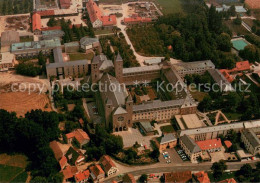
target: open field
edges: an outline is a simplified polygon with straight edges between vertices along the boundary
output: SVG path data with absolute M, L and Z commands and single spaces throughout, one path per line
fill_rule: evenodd
M 5 165 L 18 167 L 23 168 L 25 168 L 27 163 L 27 158 L 26 156 L 17 154 L 18 155 L 10 155 L 3 153 L 4 154 L 0 154 L 0 164 L 4 164 Z
M 6 93 L 0 93 L 0 109 L 4 109 L 11 112 L 12 111 L 17 113 L 17 116 L 23 116 L 28 112 L 34 109 L 40 109 L 44 111 L 51 111 L 51 105 L 47 95 L 43 94 L 33 93 L 29 94 L 28 92 L 10 92 Z
M 179 0 L 155 0 L 155 3 L 160 10 L 165 14 L 175 13 L 179 13 L 183 11 L 183 10 L 181 6 L 181 1 Z M 159 3 L 159 7 L 158 5 Z
M 25 173 L 25 168 L 27 164 L 27 157 L 23 155 L 14 155 L 0 154 L 0 182 L 26 182 L 28 175 L 26 171 Z
M 81 60 L 85 59 L 90 60 L 92 60 L 94 56 L 94 54 L 92 53 L 87 54 L 81 53 L 74 53 L 72 54 L 68 54 L 70 58 L 70 61 Z

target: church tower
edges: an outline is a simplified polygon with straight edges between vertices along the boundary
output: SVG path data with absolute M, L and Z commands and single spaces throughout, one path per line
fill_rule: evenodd
M 128 126 L 132 126 L 132 122 L 133 108 L 133 101 L 131 95 L 129 95 L 126 99 L 126 105 L 125 103 L 126 107 L 126 110 L 128 114 L 128 119 L 127 124 Z
M 116 79 L 117 79 L 119 83 L 123 83 L 123 60 L 119 53 L 118 54 L 116 58 L 114 63 L 115 73 Z

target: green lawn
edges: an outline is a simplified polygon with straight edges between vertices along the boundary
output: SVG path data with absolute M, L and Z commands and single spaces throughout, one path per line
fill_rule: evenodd
M 103 29 L 105 30 L 100 29 L 98 30 L 93 31 L 95 32 L 95 35 L 110 34 L 114 33 L 113 32 L 112 30 Z
M 230 120 L 239 120 L 242 115 L 241 113 L 225 113 L 224 111 L 224 115 Z
M 27 172 L 23 172 L 20 174 L 11 181 L 11 183 L 19 183 L 26 182 L 28 176 Z
M 168 126 L 164 126 L 160 127 L 161 131 L 165 133 L 170 133 L 174 132 L 174 127 L 173 129 L 172 125 L 166 125 Z
M 24 36 L 20 37 L 20 42 L 29 42 L 33 41 L 33 36 Z
M 183 12 L 182 6 L 181 5 L 181 1 L 179 0 L 155 0 L 156 2 L 156 4 L 158 7 L 162 12 L 162 13 L 167 14 L 174 13 L 178 13 Z M 160 6 L 158 6 L 159 3 Z
M 93 56 L 94 56 L 93 53 L 88 54 L 80 53 L 72 53 L 74 54 L 69 54 L 70 58 L 70 61 L 81 60 L 85 59 L 90 60 L 92 60 Z
M 0 182 L 8 182 L 13 181 L 11 180 L 15 178 L 15 177 L 20 179 L 21 180 L 24 176 L 25 178 L 25 175 L 21 175 L 21 177 L 19 177 L 17 176 L 25 170 L 23 168 L 11 166 L 5 165 L 0 164 Z

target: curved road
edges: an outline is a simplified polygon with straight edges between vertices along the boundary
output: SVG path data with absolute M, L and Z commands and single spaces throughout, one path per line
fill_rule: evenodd
M 138 176 L 143 174 L 158 173 L 168 172 L 179 171 L 200 171 L 204 170 L 205 171 L 210 170 L 212 163 L 202 163 L 200 164 L 184 163 L 172 165 L 168 164 L 163 166 L 157 163 L 157 164 L 142 166 L 131 166 L 127 167 L 130 169 L 127 171 L 121 171 L 121 169 L 119 167 L 120 172 L 114 176 L 105 179 L 104 182 L 112 182 L 112 180 L 120 180 L 120 178 L 116 177 L 120 174 L 132 173 L 134 176 Z M 248 161 L 246 162 L 232 162 L 227 163 L 228 168 L 227 169 L 232 171 L 235 170 L 239 170 L 241 166 L 242 166 L 246 163 L 253 165 L 259 161 Z

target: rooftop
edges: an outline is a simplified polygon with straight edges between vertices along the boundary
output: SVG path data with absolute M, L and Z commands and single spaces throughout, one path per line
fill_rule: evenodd
M 180 62 L 182 63 L 174 64 L 173 66 L 178 72 L 180 71 L 191 70 L 200 68 L 204 69 L 202 68 L 215 68 L 215 66 L 212 62 L 211 60 L 204 60 L 206 61 L 202 61 L 186 62 Z
M 177 172 L 165 173 L 163 174 L 165 179 L 165 182 L 170 182 L 185 183 L 189 181 L 189 180 L 193 178 L 192 177 L 191 171 L 184 171 L 182 172 Z
M 154 130 L 150 122 L 140 122 L 141 125 L 144 129 L 146 133 L 153 132 Z
M 161 137 L 160 136 L 159 143 L 162 144 L 168 143 L 173 141 L 177 141 L 177 138 L 171 133 L 167 133 L 169 134 L 166 134 Z
M 260 145 L 260 141 L 256 134 L 254 133 L 252 129 L 246 129 L 242 131 L 242 134 L 246 137 L 249 142 L 253 147 L 254 148 L 259 147 Z
M 183 143 L 189 150 L 191 153 L 197 153 L 201 151 L 200 147 L 197 145 L 193 139 L 186 135 L 182 136 L 181 135 L 180 139 Z
M 101 157 L 100 162 L 104 169 L 106 173 L 113 167 L 117 167 L 116 166 L 112 160 L 108 155 L 103 155 L 105 156 Z
M 202 141 L 198 141 L 196 142 L 197 144 L 200 148 L 200 149 L 204 150 L 208 150 L 216 148 L 221 148 L 222 146 L 221 139 L 219 138 L 217 139 L 213 139 Z
M 151 65 L 151 66 L 135 67 L 127 68 L 123 68 L 123 74 L 135 73 L 140 72 L 156 71 L 159 71 L 161 69 L 159 65 Z
M 13 43 L 21 42 L 20 41 L 19 33 L 15 31 L 11 30 L 10 31 L 6 31 L 1 33 L 1 44 L 2 48 L 4 46 L 9 46 Z
M 28 50 L 39 49 L 51 49 L 56 47 L 60 47 L 61 45 L 60 39 L 58 38 L 54 38 L 49 40 L 36 41 L 30 42 L 14 43 L 11 46 L 11 52 L 28 51 Z
M 94 38 L 84 37 L 80 39 L 80 44 L 85 46 L 89 45 L 93 45 L 92 44 L 100 41 L 99 40 L 98 38 Z

